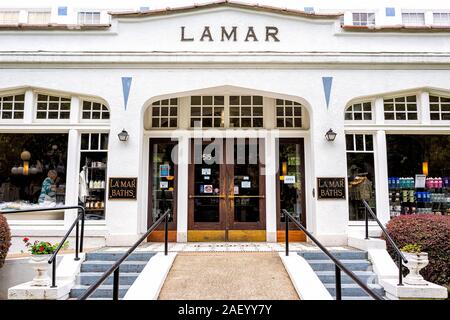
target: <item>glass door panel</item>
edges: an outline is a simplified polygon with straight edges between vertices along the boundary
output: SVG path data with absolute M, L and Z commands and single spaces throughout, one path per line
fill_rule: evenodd
M 302 139 L 279 139 L 278 174 L 279 212 L 283 209 L 285 209 L 295 217 L 296 219 L 304 224 L 306 220 L 305 219 L 304 170 L 303 141 Z M 285 222 L 285 217 L 281 213 L 279 219 L 279 224 Z
M 233 165 L 234 176 L 232 177 L 234 186 L 233 193 L 230 197 L 234 199 L 233 203 L 234 211 L 234 222 L 260 222 L 260 204 L 259 161 L 258 142 L 255 138 L 249 141 L 246 139 L 236 139 L 234 146 L 234 167 Z

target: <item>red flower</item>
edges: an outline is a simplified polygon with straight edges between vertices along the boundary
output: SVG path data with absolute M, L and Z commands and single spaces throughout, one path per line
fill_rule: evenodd
M 24 237 L 23 240 L 25 243 L 29 241 L 29 238 L 28 237 Z
M 44 247 L 42 246 L 39 247 L 39 252 L 40 252 L 44 251 Z

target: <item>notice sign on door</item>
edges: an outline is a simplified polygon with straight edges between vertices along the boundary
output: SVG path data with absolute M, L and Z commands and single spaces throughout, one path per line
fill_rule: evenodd
M 121 178 L 111 177 L 109 180 L 109 199 L 136 199 L 137 193 L 137 178 Z
M 318 199 L 346 199 L 345 188 L 345 178 L 336 178 L 317 178 Z

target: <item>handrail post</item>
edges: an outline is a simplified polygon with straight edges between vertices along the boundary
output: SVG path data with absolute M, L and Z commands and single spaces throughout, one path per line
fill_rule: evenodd
M 286 256 L 289 256 L 289 217 L 286 213 L 285 216 L 285 241 L 286 249 L 285 247 L 286 252 Z
M 342 300 L 342 293 L 341 276 L 341 271 L 339 267 L 335 263 L 335 286 L 336 300 Z
M 83 252 L 84 235 L 85 219 L 85 210 L 81 205 L 80 207 L 80 208 L 82 212 L 81 223 L 81 227 L 80 244 L 80 252 Z
M 56 258 L 55 258 L 52 263 L 52 281 L 51 288 L 55 288 L 57 287 L 56 284 Z
M 401 286 L 403 286 L 402 277 L 402 268 L 403 270 L 402 263 L 402 258 L 399 254 L 398 256 L 399 270 L 399 281 L 398 285 Z
M 79 251 L 79 220 L 77 220 L 76 225 L 76 231 L 75 248 L 75 256 L 74 260 L 76 261 L 80 260 L 78 253 Z
M 364 207 L 365 211 L 365 239 L 368 240 L 369 238 L 368 222 L 368 214 L 367 209 L 368 208 Z
M 120 267 L 119 265 L 115 271 L 114 270 L 113 279 L 113 300 L 118 300 L 119 298 L 119 281 L 120 271 Z
M 168 254 L 168 215 L 166 212 L 165 221 L 165 235 L 164 233 L 165 241 L 164 239 L 165 243 L 165 252 L 164 250 L 166 257 Z

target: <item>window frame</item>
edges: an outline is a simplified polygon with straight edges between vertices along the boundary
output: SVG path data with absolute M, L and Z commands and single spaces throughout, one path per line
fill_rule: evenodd
M 33 121 L 38 123 L 47 122 L 55 122 L 66 123 L 70 122 L 71 114 L 72 110 L 72 96 L 61 94 L 57 94 L 42 92 L 35 92 L 34 102 Z M 39 99 L 39 95 L 42 95 L 50 97 L 55 97 L 59 98 L 59 106 L 57 111 L 58 113 L 58 118 L 54 119 L 48 118 L 50 99 L 47 100 L 47 110 L 38 110 Z M 68 99 L 69 105 L 69 109 L 64 111 L 69 113 L 69 117 L 61 119 L 59 116 L 61 111 L 61 99 Z M 38 118 L 38 113 L 46 111 L 47 117 L 45 118 Z
M 32 9 L 27 11 L 27 23 L 33 25 L 46 25 L 51 24 L 52 15 L 51 14 L 51 9 Z M 48 21 L 44 22 L 30 22 L 30 14 L 44 14 L 48 15 Z
M 20 20 L 20 10 L 13 9 L 7 10 L 9 9 L 1 9 L 0 12 L 0 14 L 5 13 L 15 14 L 17 17 L 18 18 L 14 21 L 9 22 L 5 23 L 2 22 L 6 20 L 0 20 L 0 25 L 15 25 L 19 24 Z
M 24 91 L 21 91 L 17 92 L 4 92 L 0 94 L 0 122 L 3 123 L 20 123 L 24 121 L 25 115 L 25 93 Z M 11 112 L 12 114 L 12 118 L 3 118 L 3 112 L 5 111 L 3 107 L 3 102 L 4 104 L 3 98 L 6 97 L 13 97 L 12 104 L 12 109 L 10 110 L 6 110 L 6 112 Z M 15 110 L 15 98 L 16 96 L 20 96 L 23 95 L 24 97 L 23 101 L 16 101 L 20 103 L 23 103 L 23 109 L 21 110 Z M 22 118 L 15 118 L 14 116 L 15 112 L 22 112 Z
M 180 124 L 179 118 L 180 114 L 180 98 L 171 98 L 157 100 L 152 102 L 149 106 L 149 113 L 148 118 L 150 121 L 150 130 L 171 130 L 178 129 Z M 161 108 L 165 106 L 168 108 L 168 112 L 167 116 L 161 116 Z M 167 119 L 168 127 L 162 127 L 161 125 L 161 119 Z M 159 110 L 159 114 L 156 116 L 153 115 L 153 108 L 158 106 Z M 159 126 L 153 126 L 153 120 L 158 118 Z M 176 122 L 176 126 L 170 126 L 170 120 L 175 119 Z M 176 110 L 176 115 L 171 115 L 171 108 L 175 107 L 177 111 Z M 168 100 L 168 105 L 163 105 L 162 102 Z M 174 99 L 176 100 L 176 104 L 171 103 Z
M 352 25 L 355 26 L 375 26 L 376 24 L 376 13 L 373 11 L 356 11 L 352 12 Z M 355 16 L 353 15 L 358 15 L 359 19 L 357 20 L 355 20 Z M 361 20 L 362 15 L 365 15 L 365 22 L 362 18 Z M 373 17 L 373 20 L 369 19 L 370 15 L 374 16 Z M 357 21 L 360 23 L 355 23 Z
M 353 102 L 346 107 L 344 111 L 344 121 L 347 123 L 373 123 L 375 120 L 374 107 L 375 103 L 374 100 L 367 100 L 363 101 L 357 101 Z M 355 111 L 354 109 L 355 105 L 361 105 L 361 111 Z M 355 119 L 355 113 L 360 113 L 362 118 L 361 120 L 357 119 Z M 364 110 L 365 104 L 370 104 L 370 111 L 366 111 Z M 371 119 L 368 120 L 364 119 L 365 114 L 370 114 Z M 346 114 L 351 114 L 352 118 L 353 119 L 346 119 Z
M 77 13 L 76 18 L 77 16 L 77 24 L 80 25 L 97 25 L 101 24 L 101 11 L 99 10 L 93 10 L 89 11 L 85 10 L 78 10 Z M 87 15 L 91 15 L 91 22 L 87 23 L 86 24 L 86 19 Z M 93 17 L 98 14 L 98 22 L 93 22 Z M 83 17 L 83 23 L 80 22 L 80 15 L 84 16 Z
M 402 25 L 409 26 L 426 26 L 425 13 L 424 11 L 402 11 L 401 14 L 402 21 Z M 405 24 L 405 19 L 404 15 L 408 15 L 410 18 L 413 14 L 417 18 L 413 21 L 415 22 L 406 22 Z M 418 14 L 423 16 L 423 23 L 416 23 Z
M 305 113 L 306 107 L 299 102 L 291 100 L 274 98 L 274 103 L 275 101 L 274 110 L 275 128 L 282 130 L 300 130 L 305 128 Z M 300 108 L 300 115 L 296 116 L 293 109 L 292 115 L 286 116 L 286 106 L 292 106 L 292 107 L 299 106 Z M 286 127 L 286 119 L 292 119 L 293 127 Z M 283 115 L 281 116 L 278 115 L 278 108 L 283 106 Z M 300 118 L 301 126 L 294 126 L 295 120 Z M 278 120 L 283 119 L 284 126 L 278 126 Z M 282 105 L 278 104 L 278 100 L 284 101 Z M 290 102 L 293 104 L 287 105 L 286 102 Z
M 439 11 L 437 12 L 432 12 L 433 14 L 433 25 L 440 26 L 450 26 L 450 11 Z M 436 15 L 441 15 L 439 16 L 446 15 L 448 18 L 447 23 L 437 23 L 436 20 Z
M 109 106 L 104 102 L 100 100 L 92 99 L 84 97 L 80 97 L 80 106 L 79 117 L 79 121 L 85 123 L 90 123 L 95 122 L 102 123 L 106 123 L 110 122 L 111 112 Z M 94 102 L 100 104 L 100 119 L 93 119 L 92 116 L 93 111 L 94 113 L 93 106 Z M 85 111 L 84 108 L 84 103 L 87 102 L 91 104 L 91 107 L 89 111 Z M 90 118 L 83 118 L 83 113 L 85 112 L 89 112 L 90 116 Z M 103 119 L 102 117 L 104 113 L 109 113 L 109 118 L 107 119 Z M 103 110 L 103 107 L 106 107 L 107 110 Z
M 384 122 L 388 124 L 399 123 L 407 123 L 416 124 L 421 122 L 420 97 L 418 93 L 413 93 L 409 94 L 404 94 L 392 96 L 387 96 L 383 97 L 383 118 Z M 395 100 L 401 98 L 405 98 L 405 110 L 402 112 L 402 110 L 397 111 L 397 105 Z M 415 112 L 413 111 L 408 111 L 408 104 L 412 102 L 408 103 L 407 99 L 413 96 L 415 97 L 415 102 L 416 108 Z M 386 111 L 386 104 L 388 104 L 385 100 L 392 100 L 393 110 L 391 111 Z M 406 119 L 397 119 L 397 113 L 401 113 L 405 113 Z M 386 113 L 393 113 L 395 119 L 386 119 Z M 418 114 L 416 119 L 409 119 L 409 115 L 414 113 Z
M 449 116 L 449 119 L 442 119 L 443 112 L 445 114 L 447 114 L 450 116 L 450 109 L 449 111 L 442 111 L 442 102 L 441 100 L 442 98 L 450 100 L 450 96 L 448 96 L 437 94 L 430 93 L 429 96 L 429 103 L 430 121 L 435 124 L 438 123 L 446 123 L 450 122 L 450 118 Z M 433 104 L 438 106 L 438 111 L 432 111 L 431 109 Z M 433 119 L 431 118 L 432 114 L 437 114 L 439 115 L 439 119 Z M 438 102 L 432 102 L 430 98 L 434 97 L 438 98 Z M 444 104 L 450 106 L 450 101 Z

